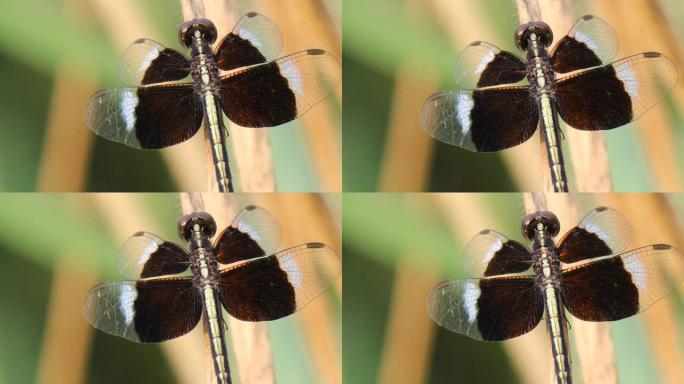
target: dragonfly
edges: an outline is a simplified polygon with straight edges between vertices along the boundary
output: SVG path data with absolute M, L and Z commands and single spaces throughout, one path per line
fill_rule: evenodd
M 322 49 L 308 49 L 278 59 L 282 48 L 281 33 L 276 25 L 265 16 L 252 12 L 243 16 L 231 31 L 212 49 L 211 45 L 217 40 L 217 29 L 209 19 L 195 19 L 183 23 L 178 31 L 181 45 L 190 50 L 190 58 L 175 50 L 149 39 L 140 39 L 132 43 L 123 53 L 119 67 L 119 76 L 129 87 L 99 90 L 91 96 L 86 107 L 86 124 L 97 136 L 138 149 L 157 149 L 169 147 L 183 142 L 196 135 L 204 120 L 210 142 L 216 180 L 221 192 L 234 190 L 226 145 L 227 132 L 223 118 L 223 113 L 234 123 L 243 127 L 257 128 L 277 126 L 296 119 L 321 101 L 335 88 L 341 77 L 340 64 L 334 56 Z M 181 82 L 190 76 L 193 82 Z
M 342 272 L 340 258 L 334 249 L 322 243 L 311 242 L 277 252 L 281 239 L 280 228 L 276 219 L 263 208 L 249 205 L 239 212 L 231 224 L 221 232 L 212 244 L 210 240 L 217 231 L 215 220 L 208 212 L 195 212 L 181 217 L 178 223 L 178 235 L 188 244 L 185 248 L 147 232 L 137 232 L 124 243 L 119 254 L 118 269 L 122 275 L 130 280 L 99 283 L 90 289 L 83 304 L 83 316 L 94 327 L 109 334 L 142 343 L 156 343 L 180 337 L 194 329 L 202 317 L 209 337 L 217 383 L 231 384 L 224 330 L 223 308 L 233 317 L 244 321 L 257 322 L 275 320 L 289 315 L 301 309 L 329 288 Z
M 579 224 L 568 231 L 557 244 L 554 239 L 560 232 L 559 220 L 552 212 L 542 211 L 526 215 L 522 221 L 522 235 L 532 243 L 531 249 L 493 230 L 482 230 L 464 247 L 465 273 L 476 278 L 446 280 L 436 285 L 428 296 L 427 309 L 431 318 L 442 327 L 477 340 L 500 341 L 520 336 L 533 330 L 544 316 L 551 342 L 556 383 L 572 383 L 568 338 L 566 309 L 576 318 L 584 321 L 601 322 L 620 320 L 643 311 L 670 292 L 675 287 L 671 282 L 681 283 L 684 276 L 684 256 L 675 248 L 667 244 L 654 244 L 627 251 L 632 233 L 630 222 L 616 210 L 599 206 L 586 214 Z
M 618 50 L 618 40 L 615 32 L 604 20 L 588 14 L 577 21 L 566 36 L 562 37 L 548 53 L 554 35 L 547 23 L 536 21 L 520 25 L 515 32 L 515 45 L 527 54 L 524 60 L 489 43 L 478 41 L 472 43 L 460 54 L 455 76 L 460 89 L 435 93 L 426 99 L 420 111 L 420 126 L 432 137 L 442 142 L 475 152 L 492 152 L 514 147 L 526 141 L 534 134 L 540 121 L 554 192 L 568 192 L 568 185 L 561 144 L 562 136 L 558 116 L 568 125 L 578 130 L 589 131 L 610 130 L 632 122 L 662 100 L 677 83 L 678 73 L 672 61 L 658 52 L 645 52 L 612 62 Z

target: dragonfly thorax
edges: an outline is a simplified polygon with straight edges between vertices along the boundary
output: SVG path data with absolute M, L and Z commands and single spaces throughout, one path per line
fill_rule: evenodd
M 193 80 L 194 93 L 198 95 L 204 95 L 208 93 L 214 95 L 219 95 L 220 89 L 220 75 L 219 70 L 216 64 L 216 60 L 211 50 L 207 50 L 207 51 L 193 56 L 191 60 L 191 75 L 194 81 Z
M 218 268 L 218 263 L 215 255 L 211 249 L 202 246 L 193 250 L 192 251 L 190 257 L 190 267 L 193 277 L 194 286 L 203 289 L 210 287 L 218 290 L 219 279 Z

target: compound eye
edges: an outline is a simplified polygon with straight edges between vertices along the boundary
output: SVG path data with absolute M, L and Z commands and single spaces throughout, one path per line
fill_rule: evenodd
M 205 212 L 200 212 L 198 222 L 203 234 L 208 237 L 212 237 L 216 232 L 217 227 L 215 221 L 211 215 Z
M 535 219 L 538 214 L 534 213 L 533 214 L 529 214 L 524 217 L 522 221 L 521 227 L 521 231 L 524 237 L 529 240 L 533 240 L 535 231 L 535 226 L 536 224 Z
M 552 44 L 553 40 L 553 34 L 551 30 L 548 26 L 544 24 L 545 28 L 543 27 L 539 29 L 538 34 L 540 41 L 544 47 L 548 47 Z
M 515 36 L 515 43 L 518 48 L 522 50 L 526 50 L 528 46 L 529 32 L 527 28 L 527 24 L 523 24 L 525 25 L 521 25 L 516 29 Z
M 189 214 L 181 217 L 178 222 L 178 233 L 179 237 L 188 242 L 192 235 L 192 226 L 194 225 L 193 220 L 194 214 Z

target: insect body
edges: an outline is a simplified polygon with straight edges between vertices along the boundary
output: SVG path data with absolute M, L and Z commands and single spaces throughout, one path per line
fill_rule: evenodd
M 193 329 L 203 316 L 211 348 L 216 376 L 219 383 L 230 383 L 228 355 L 226 349 L 222 308 L 232 316 L 241 320 L 254 322 L 274 320 L 291 314 L 302 308 L 328 288 L 341 272 L 340 260 L 334 250 L 322 243 L 308 243 L 277 252 L 280 241 L 280 230 L 277 222 L 266 210 L 249 205 L 238 214 L 232 224 L 221 233 L 213 244 L 209 241 L 216 233 L 216 223 L 208 213 L 198 212 L 182 217 L 179 221 L 179 236 L 188 243 L 188 250 L 146 232 L 138 232 L 127 240 L 120 253 L 119 270 L 125 276 L 134 280 L 102 283 L 95 286 L 89 291 L 84 304 L 84 317 L 95 327 L 107 333 L 133 341 L 147 343 L 164 341 L 184 335 Z M 190 269 L 192 276 L 180 275 Z
M 522 221 L 522 231 L 525 238 L 532 242 L 531 249 L 492 230 L 483 230 L 472 239 L 464 251 L 467 274 L 481 278 L 449 280 L 439 283 L 432 291 L 428 299 L 428 314 L 442 327 L 478 340 L 501 341 L 522 335 L 534 329 L 545 314 L 552 349 L 556 381 L 560 383 L 572 383 L 565 308 L 579 320 L 600 322 L 618 320 L 640 313 L 672 290 L 668 277 L 679 282 L 684 276 L 684 257 L 678 250 L 667 244 L 655 244 L 627 251 L 632 229 L 626 219 L 615 210 L 599 207 L 590 212 L 558 242 L 553 241 L 560 231 L 559 221 L 553 213 L 544 211 L 527 215 Z

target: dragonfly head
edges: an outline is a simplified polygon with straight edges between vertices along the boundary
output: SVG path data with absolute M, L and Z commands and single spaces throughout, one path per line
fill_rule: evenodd
M 208 237 L 212 237 L 216 232 L 216 225 L 215 221 L 211 215 L 205 212 L 196 212 L 182 216 L 178 223 L 178 230 L 179 236 L 187 242 L 191 240 L 195 225 L 197 225 L 202 235 Z
M 534 38 L 540 42 L 542 46 L 549 47 L 553 40 L 553 34 L 551 29 L 548 24 L 540 21 L 535 21 L 521 25 L 516 29 L 515 36 L 515 42 L 517 47 L 524 51 L 528 48 L 530 40 Z
M 529 240 L 534 240 L 535 234 L 539 227 L 542 227 L 544 231 L 548 233 L 553 237 L 557 236 L 560 230 L 560 224 L 556 215 L 548 211 L 539 211 L 525 216 L 522 221 L 522 234 Z
M 217 30 L 214 24 L 210 20 L 202 18 L 203 19 L 195 19 L 184 22 L 179 29 L 179 40 L 182 45 L 187 48 L 191 47 L 193 38 L 195 37 L 196 32 L 199 32 L 202 36 L 204 40 L 211 44 L 215 42 L 217 38 Z

